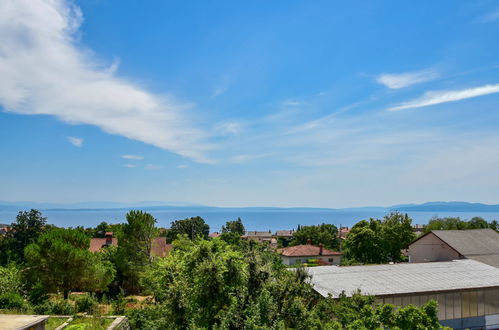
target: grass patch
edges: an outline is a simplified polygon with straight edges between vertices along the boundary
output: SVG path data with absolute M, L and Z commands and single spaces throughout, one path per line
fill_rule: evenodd
M 45 329 L 48 330 L 52 330 L 63 324 L 65 321 L 66 323 L 67 318 L 60 318 L 50 317 L 47 321 Z
M 115 320 L 108 318 L 93 318 L 80 317 L 75 319 L 70 323 L 71 324 L 64 329 L 66 330 L 104 330 Z

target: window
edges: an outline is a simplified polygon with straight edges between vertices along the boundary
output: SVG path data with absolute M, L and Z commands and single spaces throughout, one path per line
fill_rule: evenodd
M 329 258 L 328 261 L 329 262 L 333 263 L 334 262 L 334 258 Z

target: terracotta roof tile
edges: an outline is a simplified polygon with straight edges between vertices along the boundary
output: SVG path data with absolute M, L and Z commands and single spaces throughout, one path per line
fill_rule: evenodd
M 289 257 L 294 256 L 298 257 L 299 256 L 319 256 L 320 250 L 319 246 L 310 245 L 301 245 L 291 246 L 284 248 L 278 249 L 278 252 L 283 255 Z M 341 252 L 333 251 L 323 248 L 323 253 L 321 254 L 325 256 L 334 255 L 341 255 Z
M 89 250 L 92 252 L 97 252 L 106 245 L 106 238 L 92 238 L 91 237 Z M 112 246 L 117 246 L 118 244 L 117 238 L 112 238 Z
M 173 248 L 172 244 L 167 244 L 166 239 L 165 237 L 157 237 L 153 239 L 153 240 L 151 248 L 151 256 L 158 257 L 164 257 L 168 255 L 169 253 Z

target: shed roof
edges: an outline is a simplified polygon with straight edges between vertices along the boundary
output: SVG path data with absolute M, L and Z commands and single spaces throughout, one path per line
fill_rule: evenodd
M 401 294 L 418 293 L 490 287 L 499 287 L 499 269 L 474 260 L 465 259 L 446 262 L 410 263 L 387 265 L 349 266 L 340 267 L 336 266 L 322 266 L 308 268 L 308 272 L 312 276 L 311 281 L 316 291 L 324 296 L 331 294 L 336 298 L 343 291 L 349 296 L 359 289 L 366 294 L 378 296 Z
M 320 256 L 320 247 L 308 244 L 306 245 L 301 245 L 291 246 L 284 248 L 278 249 L 279 253 L 285 256 L 291 257 L 295 257 L 302 256 L 302 257 L 309 256 Z M 339 252 L 333 251 L 323 248 L 322 255 L 325 256 L 338 255 L 342 254 Z
M 475 229 L 471 230 L 433 230 L 432 233 L 434 234 L 462 255 L 465 256 L 491 254 L 499 254 L 499 235 L 494 229 Z

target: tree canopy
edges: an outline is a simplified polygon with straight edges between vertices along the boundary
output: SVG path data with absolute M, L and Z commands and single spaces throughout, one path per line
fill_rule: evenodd
M 404 259 L 402 255 L 401 250 L 406 248 L 415 239 L 415 235 L 412 230 L 412 219 L 406 214 L 395 212 L 384 217 L 383 220 L 371 219 L 369 221 L 363 220 L 354 225 L 348 234 L 344 243 L 344 252 L 346 257 L 352 262 L 367 263 L 375 263 L 398 262 Z
M 197 217 L 185 218 L 187 219 L 173 221 L 170 228 L 166 234 L 166 237 L 169 242 L 171 242 L 176 239 L 180 235 L 186 235 L 190 240 L 194 239 L 199 236 L 203 238 L 208 238 L 209 232 L 209 225 L 205 223 L 204 219 L 198 216 Z
M 119 276 L 126 288 L 131 291 L 138 291 L 139 275 L 146 265 L 150 264 L 152 260 L 151 253 L 152 242 L 158 231 L 155 225 L 157 221 L 151 214 L 141 211 L 129 211 L 126 216 L 126 223 L 122 225 L 121 232 L 119 236 L 119 242 L 117 255 L 114 259 L 117 263 L 119 272 Z
M 245 228 L 240 218 L 236 219 L 238 220 L 231 221 L 227 221 L 225 225 L 222 228 L 222 233 L 235 233 L 240 235 L 244 235 L 245 233 Z
M 339 249 L 339 243 L 338 230 L 335 225 L 323 223 L 319 225 L 305 226 L 300 226 L 294 234 L 292 239 L 289 245 L 294 246 L 292 245 L 307 244 L 309 240 L 313 245 L 317 245 L 322 244 L 329 249 Z
M 445 217 L 441 218 L 435 217 L 429 220 L 428 224 L 424 227 L 424 233 L 434 230 L 456 230 L 479 229 L 483 229 L 490 228 L 496 230 L 498 229 L 498 224 L 496 220 L 494 220 L 489 223 L 481 217 L 476 216 L 467 221 L 463 220 L 459 217 Z
M 65 229 L 59 228 L 47 232 L 41 235 L 36 242 L 27 246 L 25 250 L 25 256 L 28 263 L 28 271 L 32 277 L 41 281 L 48 292 L 53 292 L 62 291 L 64 295 L 66 299 L 70 290 L 75 289 L 93 291 L 104 290 L 114 277 L 115 271 L 110 263 L 101 261 L 99 256 L 89 251 L 89 238 L 83 233 L 75 229 Z

